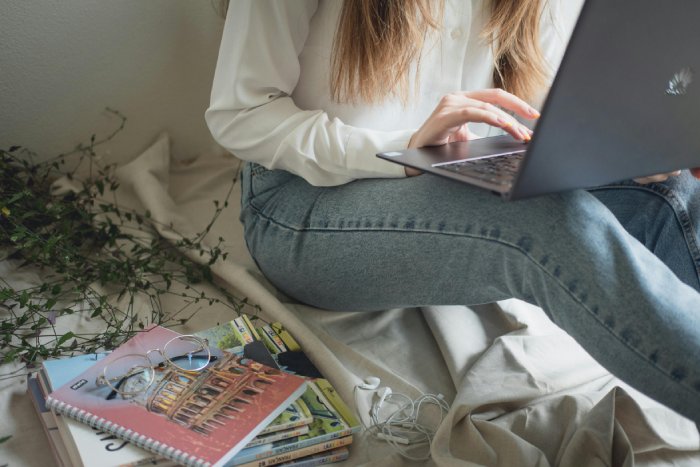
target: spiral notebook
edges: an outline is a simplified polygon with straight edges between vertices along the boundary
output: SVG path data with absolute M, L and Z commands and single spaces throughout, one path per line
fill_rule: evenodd
M 304 379 L 213 348 L 211 353 L 216 357 L 207 368 L 196 373 L 179 371 L 176 367 L 166 365 L 158 369 L 154 380 L 145 390 L 136 395 L 116 396 L 110 387 L 98 385 L 97 381 L 106 366 L 127 355 L 142 355 L 153 349 L 162 349 L 168 341 L 180 334 L 158 326 L 153 326 L 129 340 L 105 358 L 49 395 L 46 402 L 48 407 L 57 412 L 129 441 L 138 446 L 187 466 L 223 466 L 267 425 L 304 392 L 306 384 Z

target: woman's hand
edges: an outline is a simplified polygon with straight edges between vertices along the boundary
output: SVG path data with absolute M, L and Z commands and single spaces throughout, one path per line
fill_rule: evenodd
M 428 146 L 442 145 L 451 142 L 473 140 L 474 136 L 469 130 L 467 124 L 471 122 L 488 124 L 492 126 L 501 128 L 515 138 L 526 142 L 531 140 L 532 131 L 502 109 L 509 110 L 526 119 L 534 119 L 539 117 L 539 112 L 518 97 L 501 89 L 488 89 L 479 91 L 452 93 L 443 97 L 433 112 L 419 129 L 414 133 L 409 142 L 408 147 L 413 148 Z M 409 176 L 421 174 L 418 170 L 406 167 L 406 174 Z
M 632 179 L 636 182 L 640 184 L 647 184 L 666 181 L 670 176 L 676 176 L 680 175 L 681 171 L 677 169 L 677 171 L 667 173 L 659 174 L 651 176 L 636 178 Z
M 645 177 L 637 178 L 633 179 L 638 183 L 643 184 L 647 184 L 657 182 L 662 182 L 667 180 L 671 176 L 677 176 L 681 174 L 681 170 L 677 170 L 677 171 Z M 692 168 L 688 170 L 696 179 L 700 179 L 700 168 Z

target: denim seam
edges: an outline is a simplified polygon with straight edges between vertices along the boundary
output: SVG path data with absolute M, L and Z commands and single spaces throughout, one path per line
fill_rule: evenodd
M 262 213 L 258 208 L 251 203 L 250 206 L 265 220 L 281 228 L 298 232 L 326 232 L 330 233 L 341 232 L 379 232 L 402 233 L 417 233 L 434 234 L 475 239 L 495 242 L 514 249 L 522 253 L 557 284 L 561 287 L 568 296 L 582 307 L 590 316 L 607 330 L 616 340 L 629 349 L 640 358 L 649 364 L 672 382 L 685 389 L 694 395 L 698 395 L 698 391 L 674 378 L 671 373 L 660 367 L 635 348 L 630 345 L 603 321 L 598 318 L 594 312 L 569 291 L 567 286 L 552 274 L 524 249 L 515 244 L 498 239 L 459 232 L 438 231 L 430 229 L 404 229 L 400 228 L 392 229 L 381 228 L 343 229 L 315 228 L 308 227 L 297 228 L 283 224 Z
M 695 240 L 697 234 L 692 224 L 686 208 L 680 203 L 673 191 L 663 186 L 657 185 L 646 186 L 628 185 L 611 185 L 603 187 L 587 190 L 591 192 L 598 191 L 604 191 L 610 189 L 629 189 L 645 191 L 656 195 L 670 206 L 678 223 L 680 224 L 684 239 L 687 247 L 690 252 L 695 269 L 698 281 L 700 282 L 700 247 Z

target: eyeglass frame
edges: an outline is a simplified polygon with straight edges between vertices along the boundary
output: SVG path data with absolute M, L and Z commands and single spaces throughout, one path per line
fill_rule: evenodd
M 134 396 L 146 392 L 152 385 L 155 380 L 155 369 L 162 368 L 166 365 L 174 366 L 178 371 L 193 373 L 197 373 L 203 370 L 211 363 L 217 360 L 217 356 L 212 354 L 208 340 L 192 334 L 183 335 L 176 336 L 169 340 L 163 345 L 163 349 L 158 348 L 150 349 L 144 353 L 138 353 L 128 354 L 118 357 L 115 361 L 129 356 L 144 357 L 150 364 L 150 369 L 154 371 L 148 383 L 143 390 L 137 392 L 131 393 L 117 389 L 127 380 L 138 373 L 128 374 L 133 368 L 128 369 L 127 374 L 120 377 L 118 383 L 114 387 L 109 381 L 105 372 L 113 362 L 109 363 L 103 367 L 102 374 L 97 376 L 94 383 L 99 387 L 106 386 L 112 389 L 111 393 L 104 399 L 111 400 L 118 394 L 125 396 Z M 201 344 L 202 348 L 191 353 L 207 350 L 208 356 L 206 364 L 200 368 L 192 370 L 185 369 L 173 363 L 173 360 L 185 358 L 188 354 L 179 355 L 171 358 L 166 355 L 164 351 L 170 343 L 176 340 L 181 340 L 184 338 L 191 338 Z M 156 352 L 162 357 L 163 361 L 156 364 L 151 361 L 150 354 Z M 116 380 L 116 377 L 110 380 Z

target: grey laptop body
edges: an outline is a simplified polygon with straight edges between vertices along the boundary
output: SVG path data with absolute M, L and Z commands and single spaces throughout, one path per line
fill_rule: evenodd
M 493 191 L 508 199 L 519 199 L 543 194 L 602 185 L 626 179 L 700 166 L 700 19 L 700 0 L 588 0 L 584 5 L 562 62 L 545 103 L 532 140 L 527 145 L 506 135 L 444 145 L 376 154 L 380 158 Z

